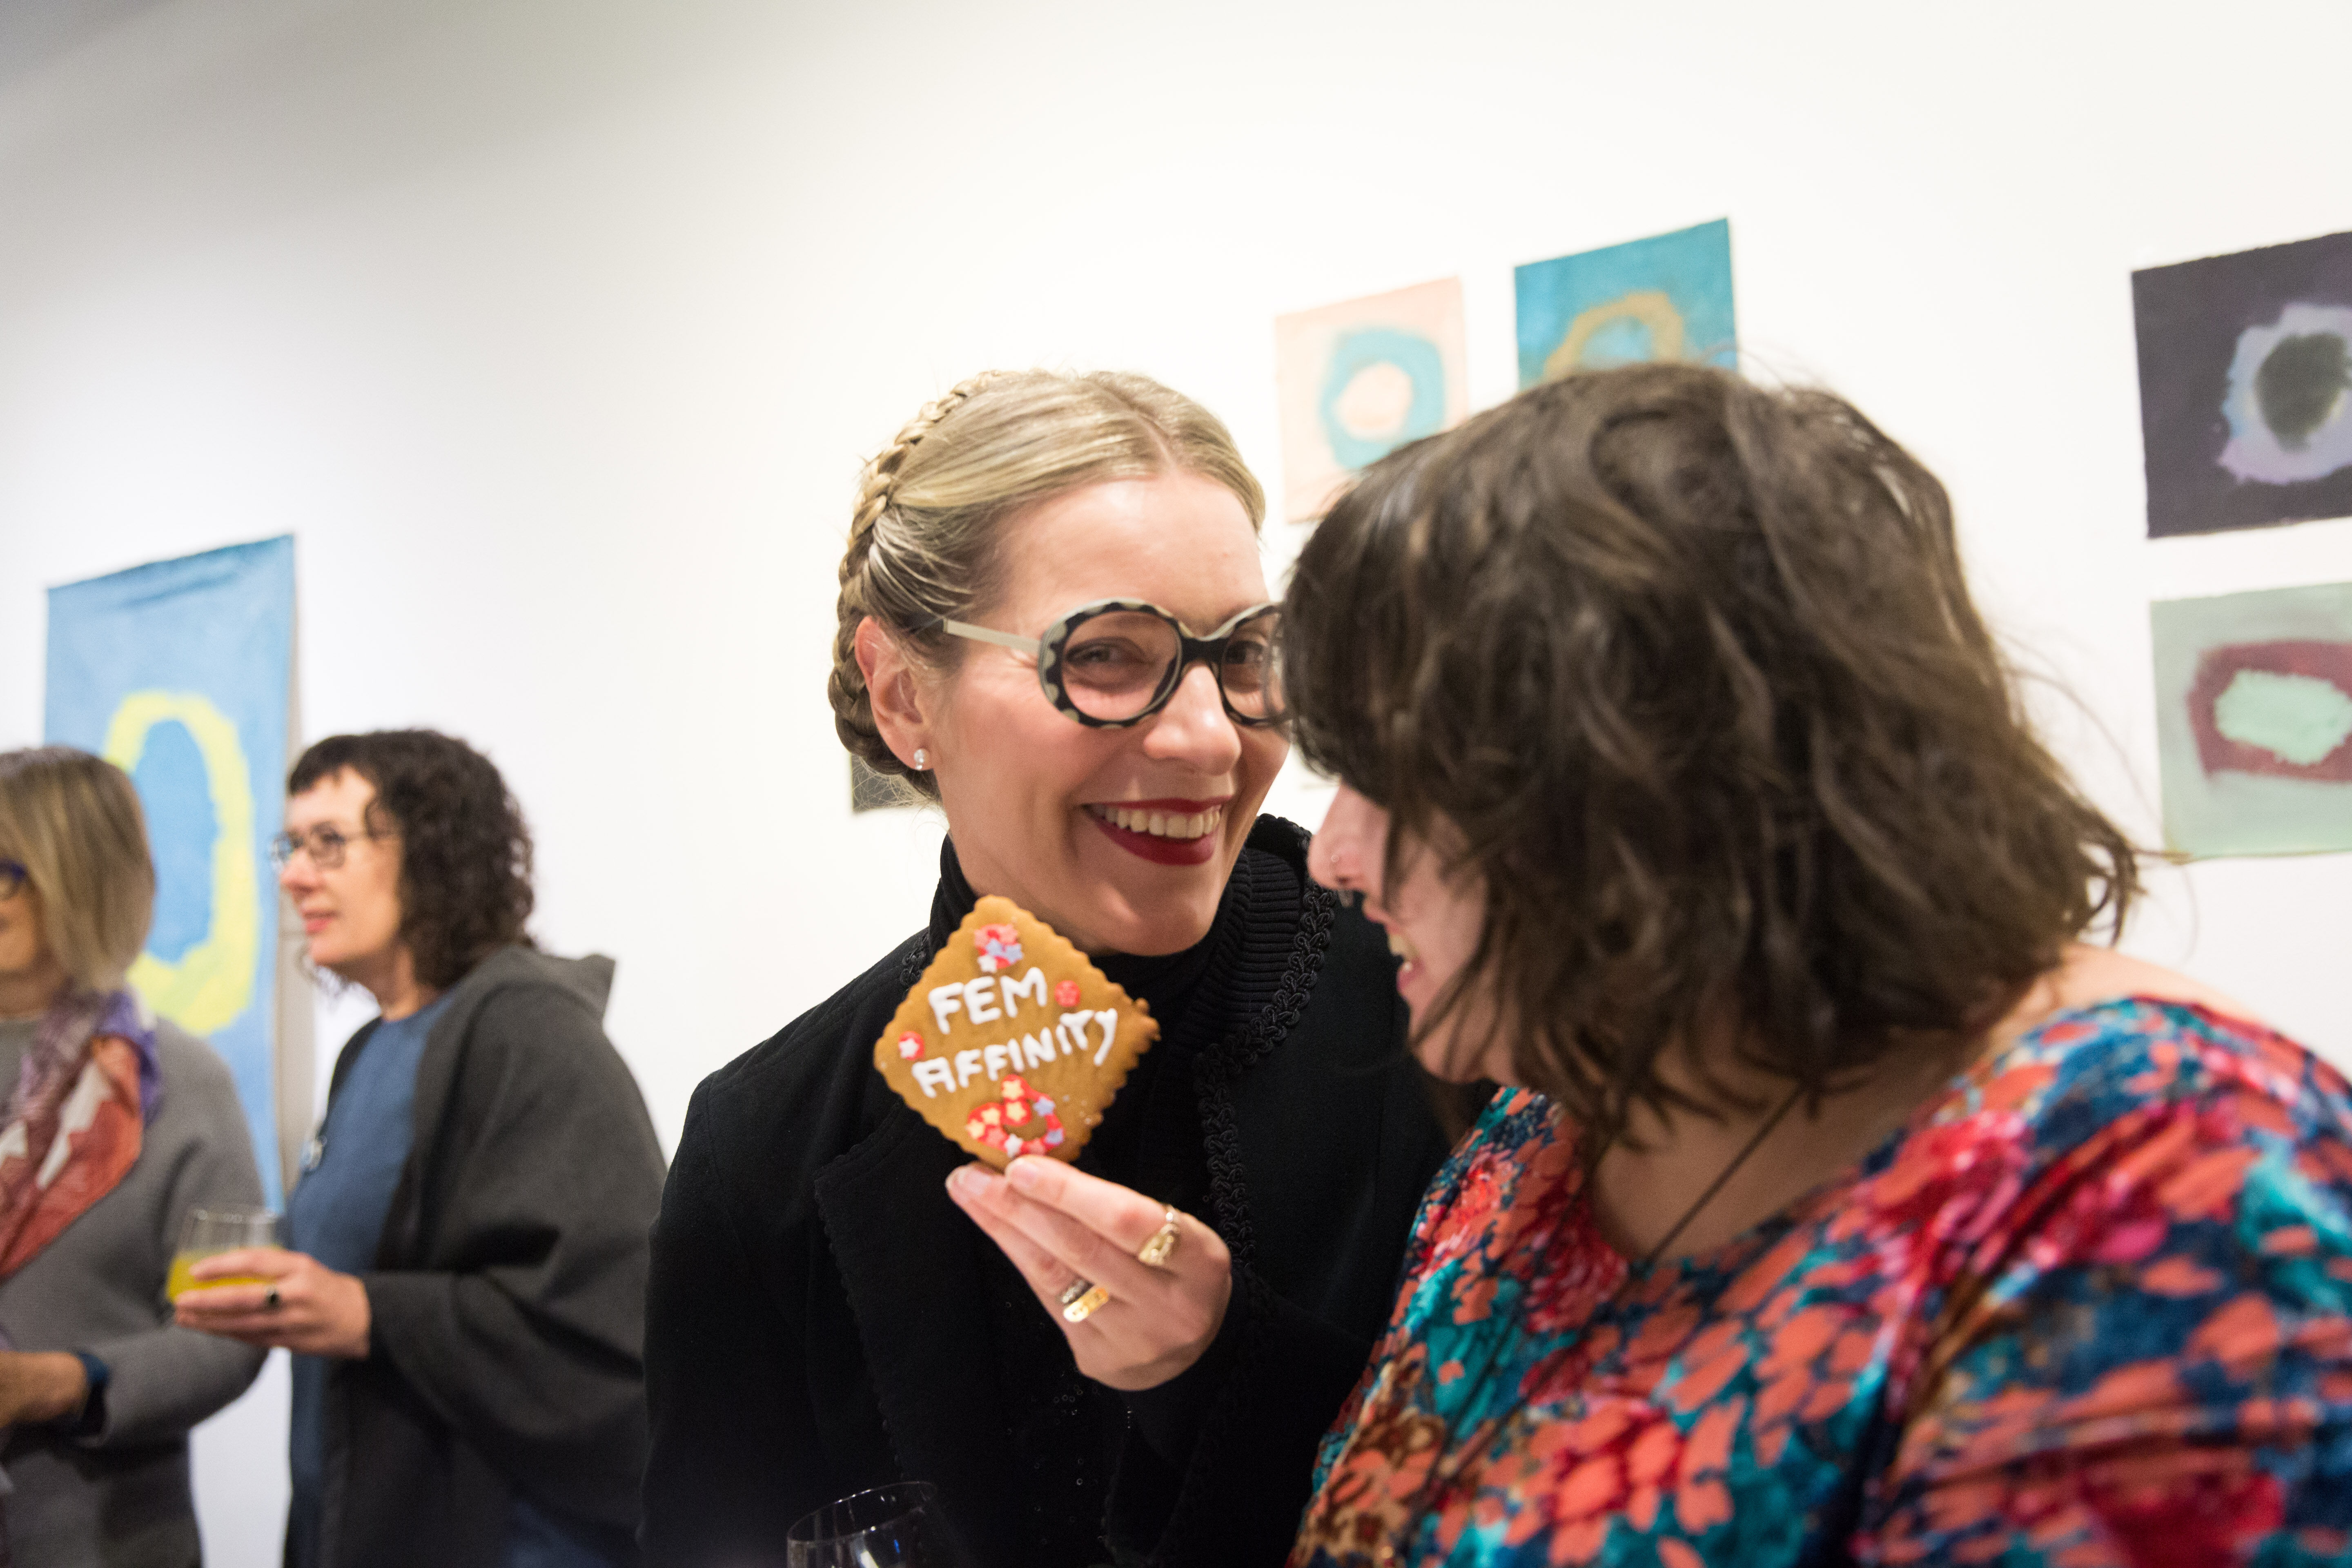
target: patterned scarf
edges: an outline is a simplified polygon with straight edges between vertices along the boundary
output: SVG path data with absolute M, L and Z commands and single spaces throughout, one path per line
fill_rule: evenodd
M 152 1025 L 130 992 L 68 994 L 45 1013 L 0 1120 L 0 1279 L 13 1275 L 85 1210 L 116 1185 L 138 1158 L 145 1128 L 160 1102 L 161 1086 Z

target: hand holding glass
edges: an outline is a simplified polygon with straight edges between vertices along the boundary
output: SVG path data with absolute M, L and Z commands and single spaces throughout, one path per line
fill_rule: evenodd
M 265 1277 L 242 1275 L 199 1280 L 191 1278 L 192 1266 L 204 1258 L 241 1248 L 276 1247 L 278 1215 L 264 1208 L 226 1207 L 215 1209 L 193 1208 L 184 1221 L 177 1250 L 171 1264 L 166 1288 L 167 1298 L 176 1302 L 185 1291 L 233 1285 L 268 1285 L 273 1282 Z

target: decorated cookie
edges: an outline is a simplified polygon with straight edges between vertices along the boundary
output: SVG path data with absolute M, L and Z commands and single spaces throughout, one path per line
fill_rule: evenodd
M 1003 897 L 982 897 L 909 992 L 875 1047 L 875 1063 L 893 1089 L 940 1131 L 982 1161 L 1000 1169 L 1023 1153 L 1074 1160 L 1135 1064 L 1158 1037 L 1158 1026 L 1144 1005 L 1129 994 L 1051 928 Z

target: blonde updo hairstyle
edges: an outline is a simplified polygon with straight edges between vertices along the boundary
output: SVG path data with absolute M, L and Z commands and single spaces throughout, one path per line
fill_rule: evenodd
M 939 798 L 936 780 L 902 763 L 880 735 L 856 650 L 857 628 L 870 616 L 919 663 L 937 673 L 953 668 L 963 644 L 938 629 L 940 619 L 981 620 L 1004 586 L 1008 565 L 1000 548 L 1003 521 L 1029 504 L 1089 484 L 1186 471 L 1221 483 L 1241 500 L 1255 530 L 1264 521 L 1265 498 L 1222 422 L 1197 403 L 1144 375 L 1122 373 L 1068 374 L 1041 371 L 982 373 L 925 407 L 865 468 L 839 576 L 838 625 L 828 690 L 838 734 L 850 753 L 931 799 Z

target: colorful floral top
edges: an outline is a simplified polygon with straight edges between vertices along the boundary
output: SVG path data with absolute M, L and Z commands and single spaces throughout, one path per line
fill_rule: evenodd
M 2189 1564 L 2352 1563 L 2352 1094 L 2337 1073 L 2275 1033 L 2195 1007 L 2130 999 L 2063 1014 L 1975 1066 L 1865 1160 L 1776 1218 L 1711 1253 L 1637 1271 L 1600 1236 L 1583 1201 L 1572 1140 L 1550 1102 L 1524 1089 L 1500 1093 L 1424 1199 L 1391 1328 L 1324 1447 L 1293 1568 L 1381 1563 L 1776 1565 L 1824 1563 Z

